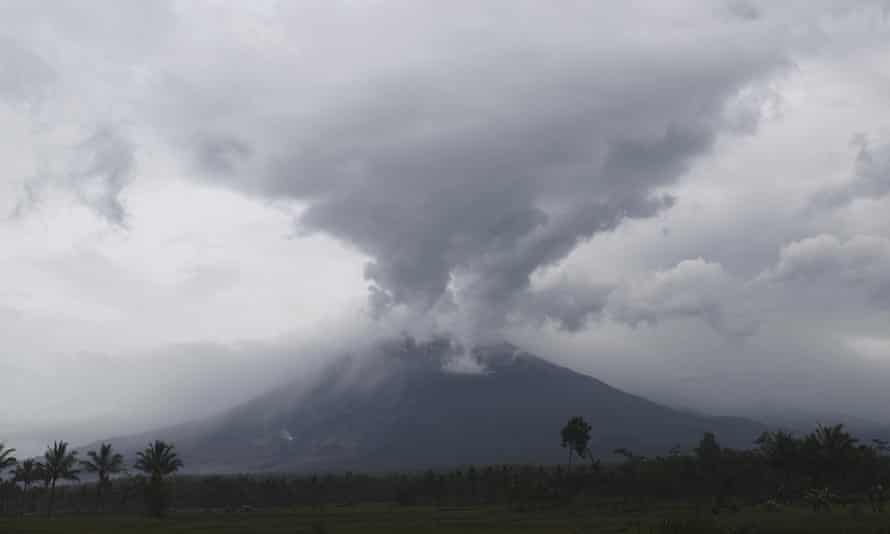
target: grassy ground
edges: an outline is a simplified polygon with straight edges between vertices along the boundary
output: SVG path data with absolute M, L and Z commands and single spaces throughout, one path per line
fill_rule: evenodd
M 50 519 L 35 517 L 16 519 L 0 518 L 0 534 L 115 534 L 119 533 L 186 534 L 210 533 L 239 534 L 343 534 L 358 533 L 379 534 L 458 533 L 556 533 L 577 534 L 610 533 L 645 534 L 771 534 L 865 533 L 872 534 L 890 534 L 890 514 L 871 513 L 858 508 L 816 513 L 806 509 L 790 508 L 772 512 L 756 509 L 697 518 L 692 510 L 666 507 L 654 508 L 646 512 L 622 510 L 606 507 L 518 513 L 501 508 L 411 508 L 382 505 L 365 505 L 352 508 L 330 508 L 324 513 L 307 509 L 267 510 L 237 513 L 213 512 L 177 512 L 160 521 L 138 516 L 66 516 Z

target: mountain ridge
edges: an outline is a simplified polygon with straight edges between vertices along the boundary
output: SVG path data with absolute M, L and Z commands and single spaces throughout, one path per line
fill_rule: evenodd
M 624 447 L 646 455 L 663 454 L 676 445 L 691 449 L 704 432 L 714 432 L 725 445 L 748 447 L 766 426 L 744 418 L 694 415 L 670 408 L 613 387 L 593 377 L 562 367 L 505 343 L 467 350 L 444 337 L 423 344 L 408 338 L 379 345 L 372 355 L 349 356 L 336 361 L 306 387 L 306 379 L 274 389 L 217 416 L 155 431 L 105 440 L 129 454 L 155 438 L 172 441 L 192 472 L 281 471 L 386 471 L 474 464 L 521 463 L 558 463 L 564 461 L 564 450 L 559 447 L 559 430 L 568 418 L 580 414 L 593 425 L 591 449 L 598 456 L 609 455 L 615 448 Z

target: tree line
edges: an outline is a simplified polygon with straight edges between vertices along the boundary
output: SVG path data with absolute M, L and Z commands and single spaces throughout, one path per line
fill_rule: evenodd
M 18 499 L 18 511 L 23 515 L 36 509 L 37 497 L 43 497 L 47 517 L 52 517 L 58 492 L 57 483 L 76 482 L 80 480 L 80 473 L 85 472 L 95 476 L 94 509 L 98 511 L 104 510 L 104 496 L 113 488 L 112 479 L 126 470 L 122 453 L 115 452 L 111 444 L 103 443 L 98 450 L 87 451 L 87 459 L 79 460 L 77 451 L 72 450 L 66 441 L 57 441 L 48 447 L 41 459 L 30 458 L 19 462 L 14 455 L 16 450 L 0 442 L 0 510 L 9 513 Z M 144 497 L 145 510 L 151 515 L 162 516 L 169 503 L 169 493 L 167 477 L 184 466 L 171 444 L 158 440 L 138 453 L 136 461 L 132 466 L 140 475 L 134 479 Z M 2 477 L 7 470 L 12 475 L 7 481 Z
M 638 508 L 665 501 L 683 501 L 710 513 L 730 513 L 742 506 L 759 505 L 775 508 L 803 504 L 821 512 L 846 503 L 863 503 L 878 512 L 884 509 L 890 477 L 890 446 L 880 439 L 865 443 L 851 436 L 842 425 L 820 426 L 809 434 L 797 435 L 782 431 L 764 433 L 745 450 L 722 447 L 714 433 L 705 433 L 696 446 L 686 450 L 676 447 L 659 456 L 647 457 L 628 449 L 617 449 L 610 458 L 596 459 L 590 449 L 592 426 L 580 417 L 572 417 L 560 431 L 560 443 L 568 454 L 563 465 L 487 465 L 403 473 L 359 474 L 349 472 L 307 475 L 279 474 L 230 475 L 173 475 L 183 466 L 172 445 L 157 441 L 139 453 L 132 466 L 135 476 L 125 468 L 122 456 L 105 443 L 79 460 L 64 441 L 49 446 L 42 459 L 16 462 L 13 450 L 0 446 L 0 474 L 10 471 L 12 475 L 0 485 L 0 509 L 8 513 L 52 513 L 61 501 L 65 513 L 113 511 L 117 513 L 144 512 L 160 516 L 167 508 L 230 511 L 269 507 L 307 506 L 319 509 L 368 502 L 386 502 L 404 506 L 428 505 L 439 506 L 505 505 L 520 511 L 585 503 L 596 506 L 606 503 L 627 508 Z M 95 476 L 95 482 L 77 484 L 80 471 Z
M 738 450 L 722 447 L 713 433 L 705 432 L 697 447 L 684 454 L 679 447 L 672 448 L 668 455 L 651 458 L 637 455 L 627 449 L 618 449 L 613 452 L 624 459 L 607 478 L 613 490 L 640 497 L 711 497 L 714 511 L 733 506 L 735 502 L 766 503 L 774 507 L 796 503 L 808 504 L 817 510 L 826 510 L 838 503 L 865 501 L 876 511 L 883 511 L 888 496 L 887 489 L 890 484 L 890 444 L 881 438 L 864 444 L 845 430 L 843 424 L 819 425 L 813 432 L 798 436 L 786 431 L 763 432 L 753 443 L 752 449 Z M 591 426 L 579 417 L 573 417 L 561 430 L 562 446 L 569 450 L 568 470 L 572 468 L 572 455 L 589 459 L 594 472 L 602 472 L 599 461 L 592 457 L 589 447 Z

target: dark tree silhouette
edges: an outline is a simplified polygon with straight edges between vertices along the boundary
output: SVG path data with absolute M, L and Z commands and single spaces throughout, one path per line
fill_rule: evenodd
M 819 425 L 812 435 L 812 438 L 818 447 L 820 452 L 824 458 L 833 461 L 841 460 L 848 456 L 854 448 L 857 440 L 844 430 L 844 424 L 829 426 Z
M 0 441 L 0 505 L 4 511 L 6 507 L 5 494 L 5 487 L 3 481 L 3 472 L 9 468 L 15 466 L 17 462 L 16 458 L 12 455 L 15 453 L 15 449 L 10 448 L 6 448 L 4 444 Z
M 722 454 L 722 448 L 717 441 L 715 435 L 711 432 L 706 432 L 700 441 L 699 446 L 694 449 L 696 456 L 703 466 L 708 469 L 713 468 L 719 461 Z
M 815 431 L 806 438 L 804 446 L 811 454 L 809 461 L 813 477 L 818 484 L 823 485 L 833 480 L 844 473 L 845 468 L 856 454 L 856 446 L 857 440 L 844 430 L 844 425 L 839 424 L 831 426 L 819 425 Z
M 123 455 L 114 452 L 111 444 L 105 443 L 101 444 L 98 452 L 94 450 L 87 453 L 89 460 L 84 460 L 80 462 L 85 471 L 97 474 L 96 501 L 96 507 L 98 511 L 102 506 L 102 493 L 104 489 L 110 486 L 110 476 L 116 474 L 123 470 Z
M 76 451 L 68 451 L 68 443 L 64 441 L 56 441 L 53 445 L 48 448 L 44 455 L 44 481 L 48 481 L 50 493 L 47 509 L 47 516 L 51 516 L 53 511 L 55 496 L 56 481 L 61 480 L 78 480 L 77 475 L 79 471 L 73 468 L 77 464 Z
M 755 442 L 758 447 L 758 452 L 766 460 L 767 464 L 780 478 L 780 482 L 776 488 L 774 498 L 778 503 L 787 503 L 789 498 L 788 489 L 791 478 L 800 471 L 803 461 L 801 457 L 801 443 L 792 434 L 782 431 L 764 432 Z
M 0 442 L 0 475 L 7 469 L 16 465 L 17 459 L 13 455 L 17 450 L 13 448 L 7 448 L 4 443 Z
M 4 444 L 0 441 L 0 483 L 2 483 L 3 477 L 3 472 L 17 464 L 17 459 L 12 455 L 17 451 L 13 448 L 6 448 Z
M 778 470 L 790 470 L 794 459 L 800 454 L 800 448 L 799 443 L 792 434 L 782 431 L 764 432 L 755 442 L 758 446 L 758 450 L 768 461 L 771 465 Z
M 176 504 L 187 508 L 230 509 L 311 505 L 323 511 L 326 503 L 383 502 L 395 498 L 399 504 L 428 506 L 505 505 L 510 509 L 531 510 L 567 502 L 577 496 L 609 499 L 622 496 L 627 506 L 646 506 L 661 499 L 674 503 L 688 499 L 698 513 L 710 499 L 713 511 L 734 510 L 744 502 L 772 511 L 807 503 L 817 510 L 829 510 L 833 504 L 870 505 L 872 514 L 882 513 L 890 491 L 890 456 L 880 438 L 861 445 L 840 426 L 823 426 L 801 437 L 778 431 L 762 434 L 753 449 L 722 448 L 713 434 L 705 434 L 695 448 L 674 447 L 668 455 L 649 459 L 622 448 L 614 452 L 625 457 L 622 463 L 603 465 L 601 471 L 586 465 L 573 465 L 569 477 L 564 466 L 507 465 L 474 467 L 459 470 L 365 475 L 350 473 L 314 477 L 293 475 L 242 475 L 176 478 Z M 121 465 L 112 448 L 97 446 L 94 454 L 84 454 L 81 468 L 65 442 L 56 442 L 46 453 L 46 466 L 33 460 L 19 463 L 12 481 L 7 466 L 0 492 L 2 511 L 26 512 L 44 508 L 43 499 L 47 499 L 47 514 L 91 509 L 99 497 L 88 484 L 63 484 L 53 498 L 49 490 L 54 480 L 72 478 L 74 467 L 96 472 L 100 479 L 115 482 L 101 487 L 101 503 L 110 510 L 110 498 L 117 502 L 116 511 L 162 514 L 173 500 L 171 475 L 183 466 L 170 444 L 155 441 L 139 455 L 139 476 L 116 480 L 112 473 Z M 572 457 L 589 455 L 590 427 L 580 418 L 572 418 L 563 430 L 563 445 Z M 3 464 L 8 466 L 13 451 L 2 447 Z M 144 491 L 146 507 L 131 498 Z M 43 479 L 46 489 L 35 488 Z
M 582 417 L 577 416 L 571 418 L 561 431 L 561 446 L 568 449 L 569 454 L 568 469 L 571 470 L 573 452 L 583 458 L 588 451 L 588 445 L 590 441 L 590 437 L 591 425 L 585 421 Z
M 24 515 L 27 506 L 27 502 L 30 491 L 30 487 L 35 481 L 40 480 L 39 465 L 34 459 L 27 459 L 16 468 L 14 478 L 15 482 L 21 483 L 23 488 L 22 505 L 22 514 Z
M 38 461 L 35 466 L 37 476 L 37 480 L 42 481 L 44 489 L 48 489 L 51 483 L 51 479 L 49 471 L 44 463 Z
M 150 477 L 145 489 L 148 510 L 151 515 L 162 516 L 166 508 L 166 492 L 164 486 L 164 477 L 173 473 L 180 469 L 184 465 L 174 451 L 173 445 L 157 440 L 145 449 L 137 454 L 137 461 L 133 466 Z

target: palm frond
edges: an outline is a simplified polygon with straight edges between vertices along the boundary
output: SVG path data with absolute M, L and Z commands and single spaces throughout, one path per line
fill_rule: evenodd
M 157 440 L 145 449 L 137 454 L 137 460 L 133 467 L 154 477 L 160 477 L 171 474 L 183 467 L 183 463 L 178 457 L 172 444 L 168 444 L 159 440 Z
M 44 466 L 46 478 L 53 481 L 61 479 L 70 480 L 78 480 L 78 476 L 79 470 L 74 468 L 77 463 L 77 451 L 68 451 L 68 443 L 63 441 L 57 441 L 50 446 L 44 454 Z
M 123 469 L 123 455 L 114 452 L 111 444 L 105 443 L 101 444 L 98 452 L 94 450 L 88 452 L 87 456 L 91 459 L 79 461 L 86 472 L 97 473 L 100 480 L 104 482 L 109 480 L 110 475 L 118 473 Z
M 13 455 L 17 449 L 11 448 L 6 448 L 4 443 L 0 442 L 0 471 L 4 470 L 17 464 L 17 459 Z

